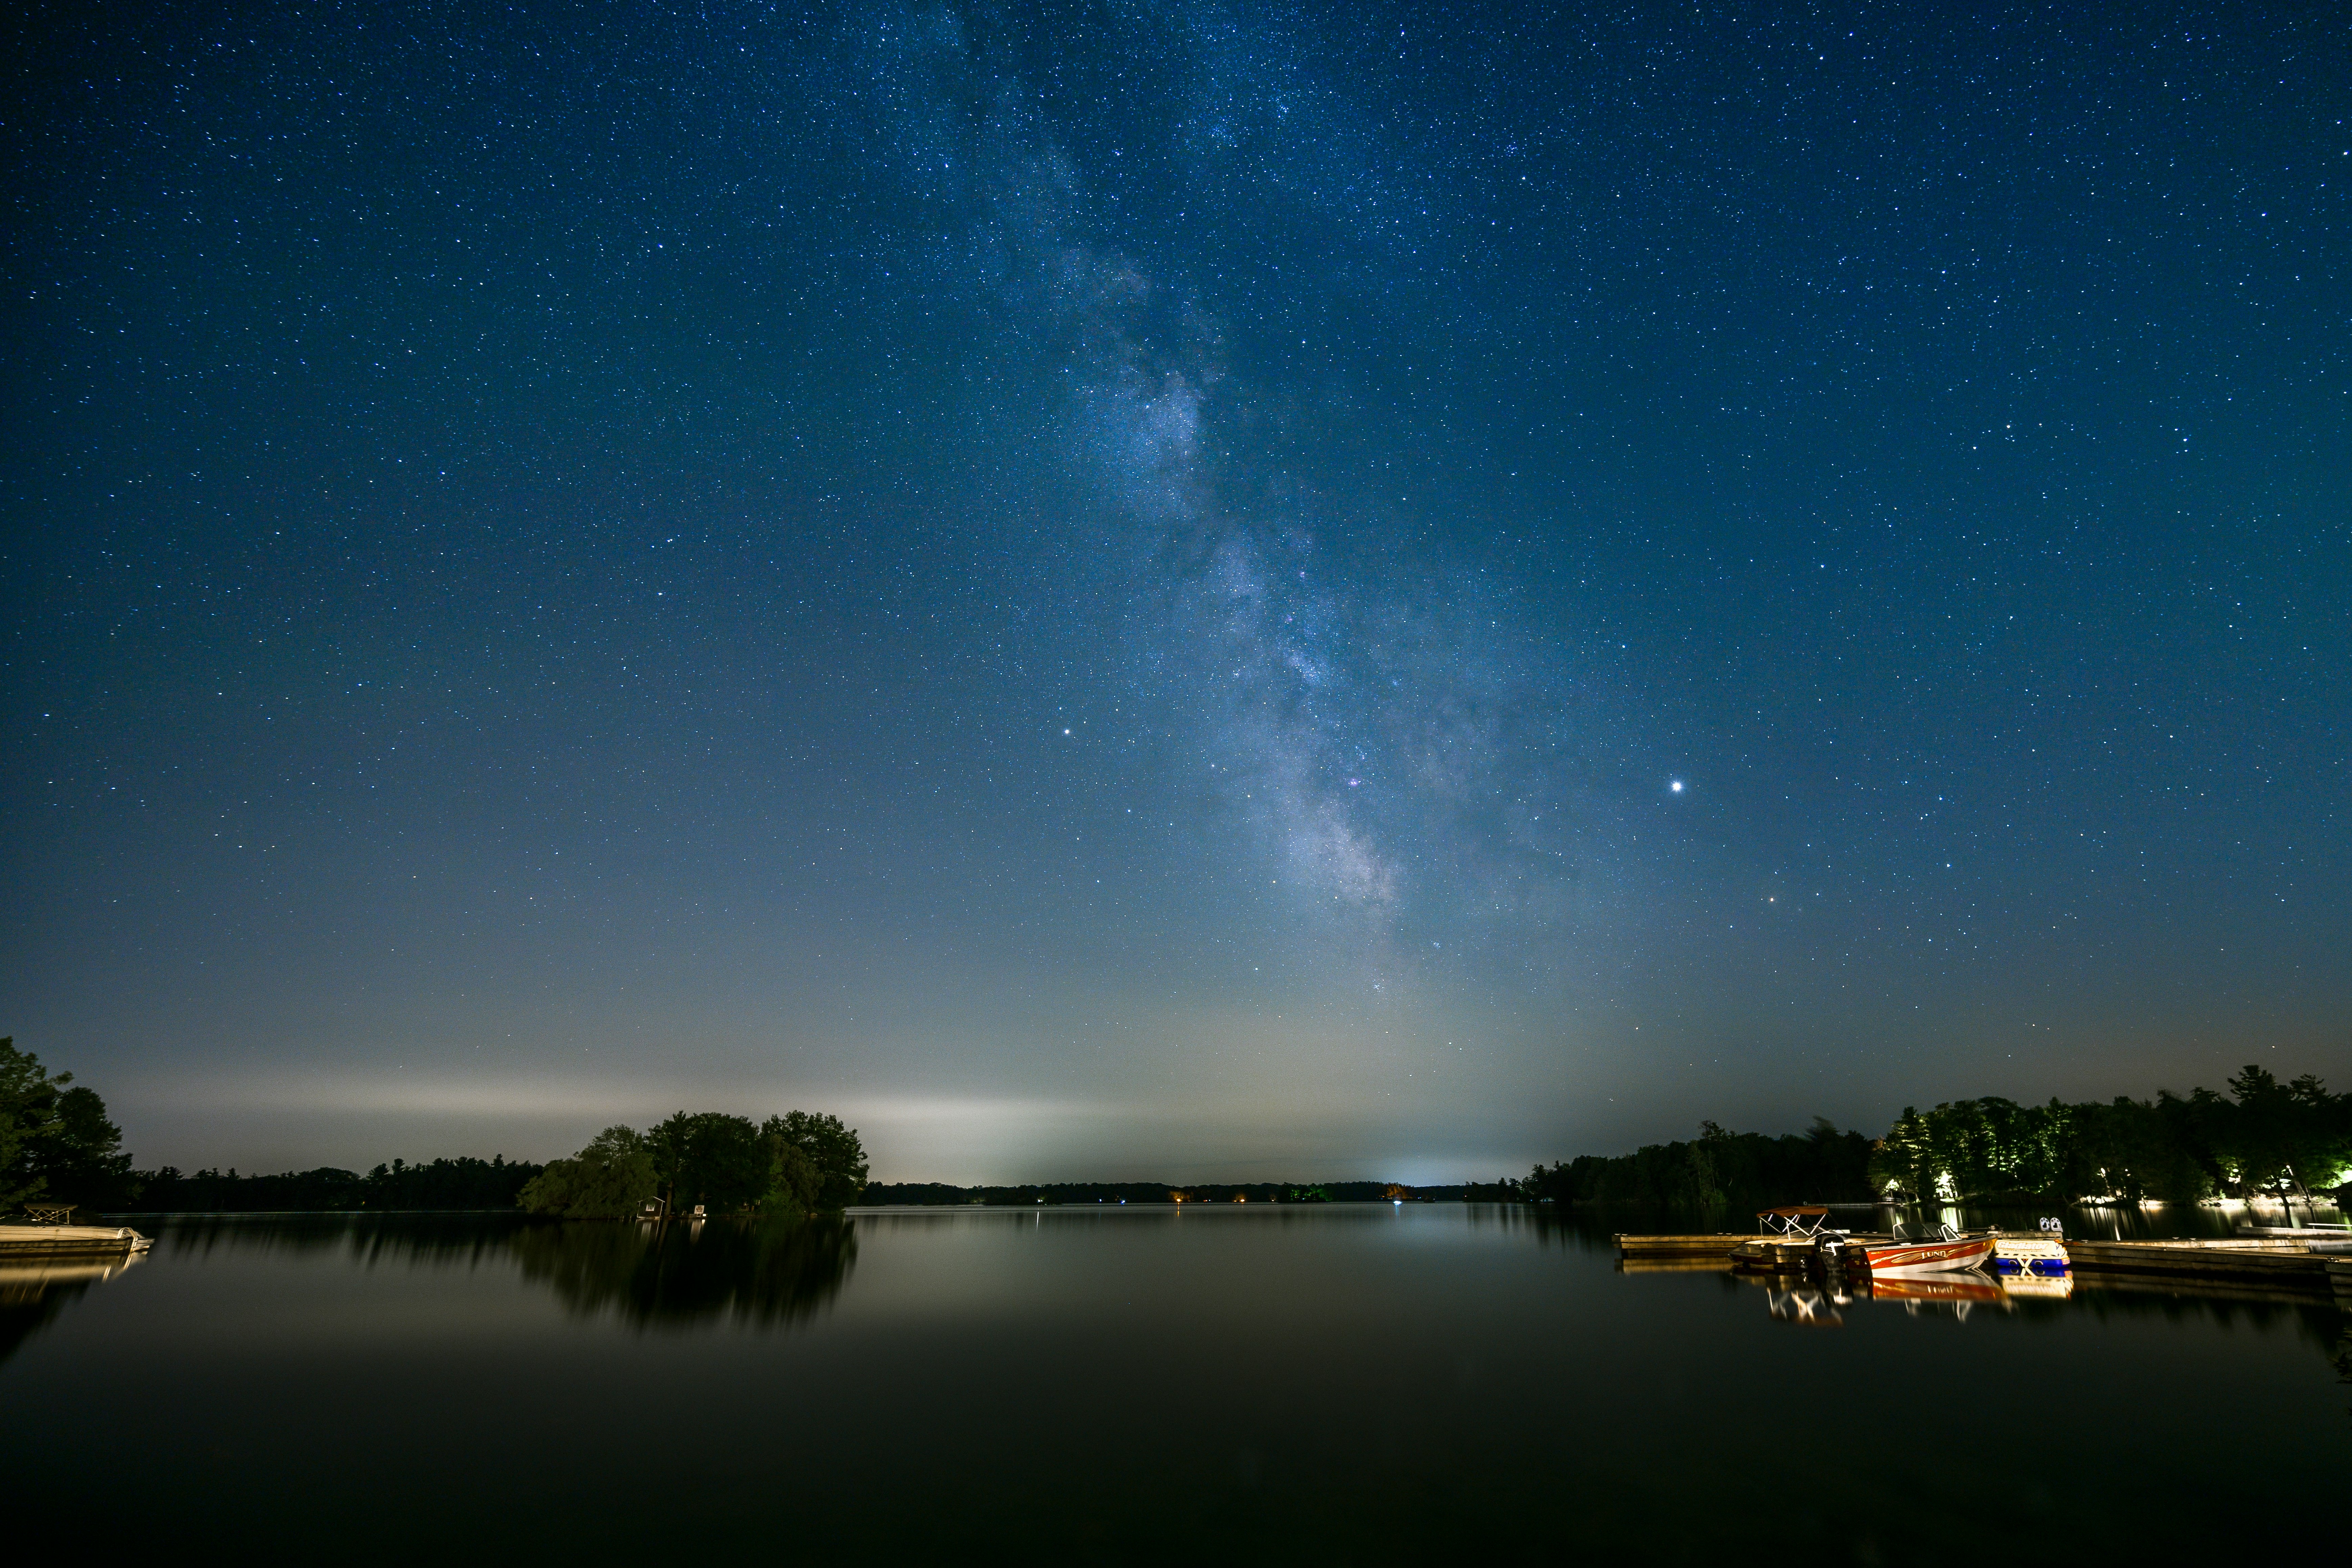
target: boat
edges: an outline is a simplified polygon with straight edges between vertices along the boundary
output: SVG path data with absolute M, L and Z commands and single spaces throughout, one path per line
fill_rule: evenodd
M 1841 1234 L 1824 1229 L 1828 1211 L 1825 1205 L 1785 1205 L 1758 1212 L 1759 1232 L 1728 1250 L 1734 1268 L 1784 1273 L 1802 1273 L 1820 1260 L 1822 1247 Z
M 1852 1255 L 1859 1251 L 1874 1279 L 1981 1269 L 1993 1254 L 1997 1238 L 1994 1233 L 1964 1234 L 1953 1232 L 1948 1226 L 1938 1226 L 1939 1236 L 1926 1237 L 1868 1237 L 1858 1236 L 1847 1237 L 1839 1250 L 1851 1264 Z
M 2059 1235 L 2046 1230 L 2031 1234 L 1996 1233 L 1990 1268 L 2003 1275 L 2057 1277 L 2067 1275 L 2071 1262 L 2064 1242 Z

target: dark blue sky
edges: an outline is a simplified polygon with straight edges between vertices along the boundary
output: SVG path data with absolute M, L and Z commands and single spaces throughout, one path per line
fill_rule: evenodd
M 355 1163 L 463 1150 L 543 1156 L 678 1107 L 840 1109 L 892 1178 L 1461 1174 L 1688 1132 L 1700 1117 L 1775 1131 L 1819 1111 L 1876 1132 L 1906 1101 L 2185 1089 L 2245 1062 L 2352 1075 L 2352 879 L 2344 818 L 2352 598 L 2352 49 L 2335 7 L 786 7 L 709 5 L 87 8 L 10 24 L 5 508 L 7 882 L 0 1028 L 106 1092 L 143 1163 Z

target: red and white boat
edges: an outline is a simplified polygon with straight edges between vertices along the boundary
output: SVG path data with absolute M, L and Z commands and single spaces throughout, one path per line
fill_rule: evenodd
M 1889 1239 L 1853 1237 L 1847 1244 L 1846 1252 L 1863 1252 L 1874 1278 L 1913 1276 L 1982 1268 L 1993 1254 L 1998 1237 L 1988 1233 L 1978 1235 L 1948 1235 L 1940 1238 Z

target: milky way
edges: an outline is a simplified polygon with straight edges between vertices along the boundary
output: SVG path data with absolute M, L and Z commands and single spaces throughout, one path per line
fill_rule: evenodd
M 1362 477 L 1330 495 L 1319 473 L 1289 471 L 1250 446 L 1295 387 L 1255 384 L 1222 363 L 1220 308 L 1100 241 L 1087 218 L 1102 207 L 1017 79 L 955 82 L 969 44 L 959 29 L 932 25 L 915 52 L 936 97 L 898 105 L 917 127 L 891 140 L 922 153 L 917 181 L 935 167 L 966 170 L 972 273 L 954 279 L 954 294 L 987 299 L 1019 379 L 1062 387 L 1038 415 L 1076 479 L 1080 514 L 1058 520 L 1049 549 L 1100 556 L 1068 583 L 1078 635 L 1118 638 L 1138 720 L 1172 737 L 1171 763 L 1216 796 L 1271 884 L 1297 889 L 1292 931 L 1396 976 L 1399 930 L 1501 915 L 1539 925 L 1562 916 L 1575 781 L 1567 765 L 1570 657 L 1559 636 L 1546 640 L 1510 600 L 1435 551 L 1347 554 L 1320 546 L 1334 532 L 1392 533 L 1398 520 L 1361 504 Z M 961 141 L 940 132 L 954 102 L 987 100 L 990 109 Z M 883 80 L 904 80 L 914 62 L 898 58 Z M 1315 135 L 1303 115 L 1286 141 Z

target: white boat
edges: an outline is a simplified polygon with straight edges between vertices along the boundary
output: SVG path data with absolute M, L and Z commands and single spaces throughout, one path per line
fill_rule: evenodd
M 2063 1240 L 2055 1233 L 2044 1231 L 2033 1233 L 1996 1233 L 1991 1267 L 1997 1272 L 2006 1275 L 2063 1276 L 2070 1270 L 2070 1260 Z

